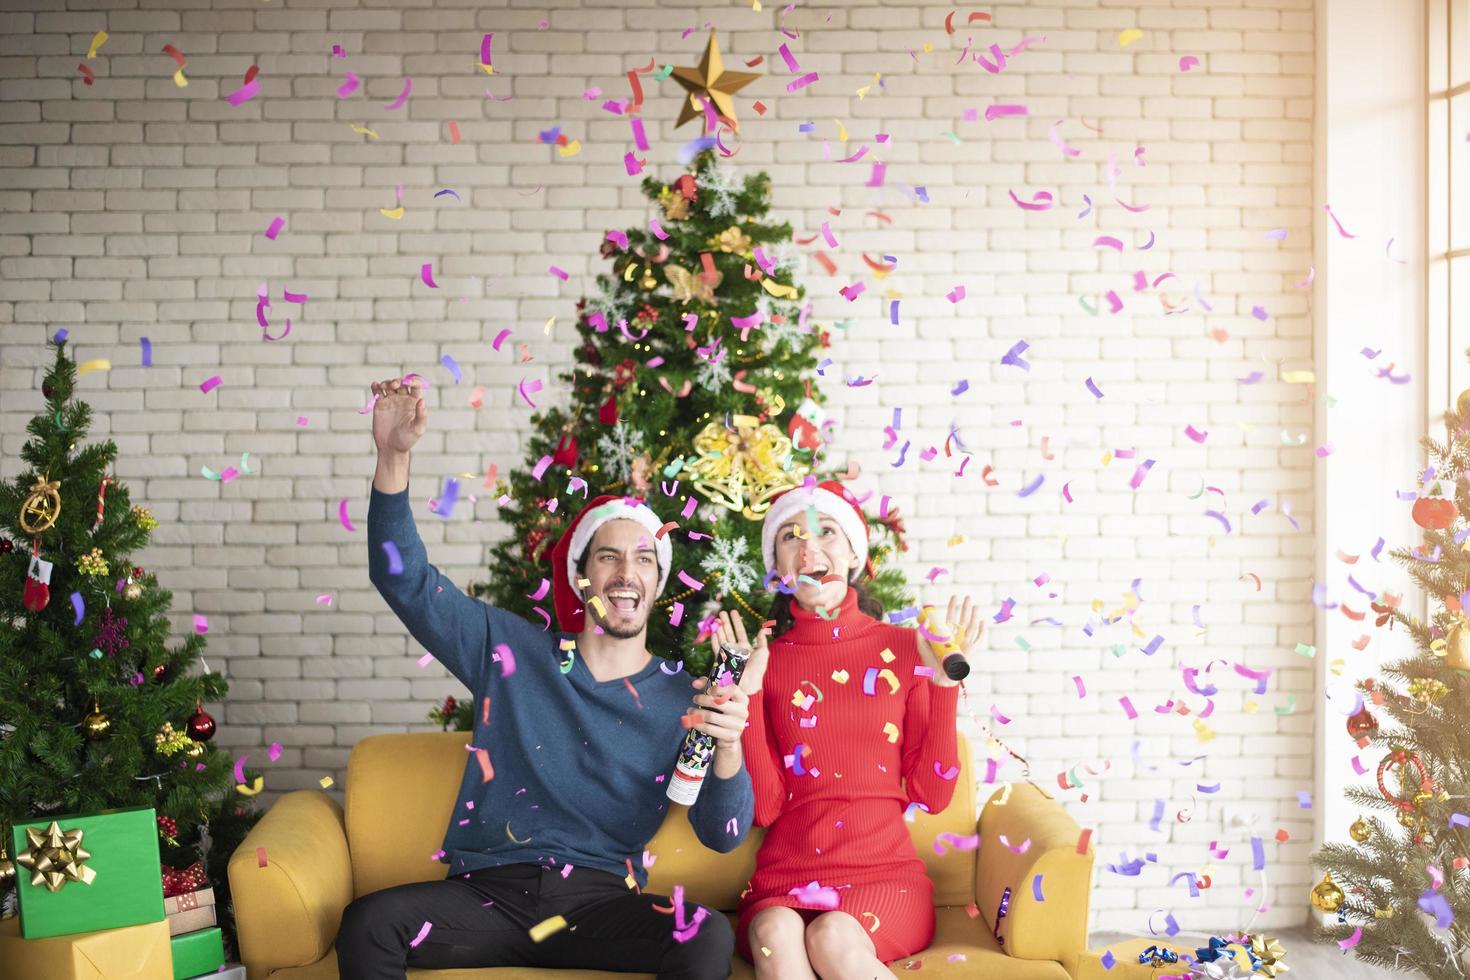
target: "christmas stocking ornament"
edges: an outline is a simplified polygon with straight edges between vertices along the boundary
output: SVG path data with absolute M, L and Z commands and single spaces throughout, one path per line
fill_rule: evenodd
M 32 612 L 39 612 L 45 608 L 49 602 L 50 594 L 49 586 L 53 564 L 40 559 L 38 555 L 32 555 L 24 587 L 23 602 L 24 608 Z

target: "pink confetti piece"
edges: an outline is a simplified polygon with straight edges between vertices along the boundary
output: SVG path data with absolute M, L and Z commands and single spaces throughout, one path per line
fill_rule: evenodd
M 555 265 L 551 265 L 548 269 L 549 273 L 564 281 L 569 280 L 569 274 Z
M 966 291 L 964 285 L 956 285 L 952 291 L 947 294 L 947 298 L 952 304 L 956 304 L 960 301 L 964 299 L 966 295 Z
M 1326 211 L 1336 227 L 1341 237 L 1348 239 L 1356 238 L 1357 236 L 1347 231 L 1332 210 L 1330 204 L 1324 204 L 1324 210 Z
M 517 389 L 518 393 L 528 406 L 534 409 L 538 406 L 532 401 L 528 395 L 538 393 L 543 388 L 543 382 L 538 379 L 527 382 L 523 380 L 517 385 Z
M 207 616 L 200 614 L 195 614 L 193 618 L 193 623 L 196 634 L 201 635 L 207 633 L 209 629 L 209 625 Z
M 485 34 L 482 39 L 480 54 L 481 64 L 487 68 L 492 67 L 492 50 L 493 32 Z
M 662 227 L 657 218 L 649 220 L 648 224 L 651 231 L 655 237 L 662 241 L 667 240 L 670 236 Z
M 1184 55 L 1179 60 L 1179 68 L 1180 72 L 1187 72 L 1201 64 L 1200 59 L 1192 55 Z
M 339 519 L 342 526 L 349 532 L 355 532 L 355 528 L 350 521 L 348 514 L 348 498 L 342 498 L 339 504 Z
M 424 669 L 434 660 L 432 653 L 425 652 L 416 662 L 419 669 Z
M 351 95 L 359 86 L 360 81 L 357 75 L 350 71 L 346 71 L 344 82 L 337 88 L 336 93 L 339 98 L 345 98 Z
M 789 93 L 793 93 L 820 80 L 818 72 L 810 72 L 795 80 L 787 84 L 786 89 Z
M 1011 190 L 1007 192 L 1014 203 L 1023 210 L 1034 211 L 1050 210 L 1053 206 L 1053 195 L 1046 191 L 1041 191 L 1034 194 L 1031 202 L 1024 202 L 1016 196 L 1015 191 Z
M 985 115 L 986 121 L 991 121 L 997 118 L 1020 116 L 1029 116 L 1029 110 L 1027 106 L 1018 104 L 994 104 L 986 108 Z
M 411 92 L 412 86 L 412 78 L 406 76 L 404 86 L 399 96 L 391 103 L 384 107 L 388 110 L 395 110 L 402 107 L 407 100 Z
M 689 576 L 685 570 L 681 569 L 678 574 L 680 581 L 688 588 L 698 591 L 704 589 L 704 583 Z
M 1361 926 L 1357 926 L 1349 938 L 1342 940 L 1338 940 L 1337 944 L 1344 952 L 1353 948 L 1361 941 L 1363 930 Z
M 271 744 L 268 750 L 268 758 L 273 762 L 278 761 L 283 751 L 282 743 L 276 742 Z
M 950 832 L 942 832 L 937 834 L 932 844 L 935 854 L 944 855 L 947 851 L 941 846 L 948 843 L 953 851 L 968 851 L 978 849 L 980 842 L 979 834 L 965 836 Z
M 236 758 L 233 768 L 236 784 L 245 784 L 244 766 L 249 754 Z
M 277 216 L 271 223 L 265 232 L 265 237 L 271 240 L 275 240 L 285 224 L 283 217 Z
M 821 886 L 814 880 L 807 885 L 799 888 L 791 888 L 787 894 L 795 896 L 803 906 L 820 908 L 830 910 L 836 910 L 840 903 L 840 896 L 834 888 L 827 886 Z
M 421 278 L 423 282 L 431 288 L 438 288 L 438 284 L 434 280 L 432 267 L 432 263 L 424 263 L 421 268 Z
M 516 661 L 512 650 L 508 645 L 501 643 L 494 646 L 492 659 L 502 665 L 502 677 L 508 677 L 514 674 L 516 669 Z
M 207 379 L 199 385 L 201 392 L 206 394 L 211 391 L 222 383 L 220 376 L 216 375 Z
M 415 938 L 411 940 L 409 945 L 415 948 L 425 940 L 431 931 L 432 926 L 429 921 L 424 921 Z
M 1191 425 L 1186 426 L 1185 433 L 1190 439 L 1196 443 L 1204 443 L 1208 436 L 1208 432 L 1200 432 Z
M 231 106 L 236 107 L 252 99 L 258 94 L 260 86 L 258 79 L 252 79 L 226 98 Z
M 1119 698 L 1119 702 L 1129 719 L 1138 719 L 1138 713 L 1132 704 L 1130 697 L 1124 696 Z
M 886 172 L 886 163 L 875 162 L 872 167 L 869 179 L 865 186 L 872 188 L 880 187 L 884 184 Z
M 492 343 L 492 349 L 498 352 L 504 340 L 510 336 L 512 332 L 509 328 L 504 328 L 496 336 Z
M 1085 698 L 1086 694 L 1086 689 L 1083 679 L 1080 675 L 1076 675 L 1072 678 L 1076 687 L 1078 698 Z

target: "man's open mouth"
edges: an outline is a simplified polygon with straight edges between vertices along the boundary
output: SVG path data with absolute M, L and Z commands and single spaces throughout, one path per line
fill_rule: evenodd
M 636 591 L 630 590 L 616 589 L 606 593 L 609 607 L 624 612 L 633 612 L 637 610 L 641 602 L 641 596 Z

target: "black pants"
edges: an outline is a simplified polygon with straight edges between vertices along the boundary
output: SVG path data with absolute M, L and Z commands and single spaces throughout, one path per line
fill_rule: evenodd
M 341 980 L 403 980 L 406 968 L 464 968 L 510 966 L 654 973 L 662 980 L 728 980 L 734 946 L 734 933 L 725 915 L 709 909 L 695 936 L 682 943 L 674 939 L 675 916 L 653 906 L 671 907 L 671 899 L 631 891 L 623 878 L 600 870 L 574 868 L 565 879 L 560 871 L 526 863 L 476 871 L 464 876 L 387 888 L 354 900 L 345 910 L 336 943 Z M 531 927 L 560 914 L 568 926 L 536 942 L 530 936 Z M 691 923 L 698 907 L 686 901 L 685 924 Z M 427 921 L 431 927 L 418 946 L 410 946 Z

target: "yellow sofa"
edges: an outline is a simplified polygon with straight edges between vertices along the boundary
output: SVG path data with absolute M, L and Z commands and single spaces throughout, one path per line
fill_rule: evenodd
M 397 884 L 444 878 L 446 866 L 431 859 L 447 826 L 465 761 L 466 732 L 375 736 L 360 741 L 349 758 L 345 810 L 323 791 L 299 790 L 277 800 L 231 858 L 228 869 L 241 949 L 250 980 L 335 980 L 338 975 L 334 943 L 344 908 L 355 897 Z M 1055 800 L 1031 783 L 1016 783 L 1003 803 L 993 796 L 976 820 L 975 788 L 968 744 L 961 738 L 961 770 L 953 803 L 941 814 L 918 813 L 912 824 L 913 841 L 935 884 L 937 930 L 933 946 L 895 967 L 920 959 L 928 977 L 983 977 L 987 980 L 1119 980 L 1157 975 L 1138 967 L 1135 950 L 1130 968 L 1103 971 L 1096 953 L 1085 951 L 1092 852 L 1078 853 L 1079 826 Z M 659 859 L 650 871 L 649 891 L 665 895 L 681 883 L 690 900 L 731 912 L 752 872 L 762 831 L 754 828 L 741 848 L 724 855 L 700 846 L 682 808 L 674 807 L 648 848 Z M 553 973 L 519 968 L 488 968 L 439 971 L 409 970 L 415 980 L 509 980 Z M 979 831 L 979 850 L 935 852 L 938 833 L 973 834 Z M 598 971 L 558 971 L 555 980 L 587 980 L 630 976 Z M 1009 914 L 995 930 L 995 913 L 1005 888 L 1011 888 Z M 731 975 L 742 980 L 754 976 L 750 965 L 736 957 Z M 1042 902 L 1033 893 L 1035 876 L 1041 875 Z M 1126 952 L 1119 948 L 1120 965 L 1127 967 Z

